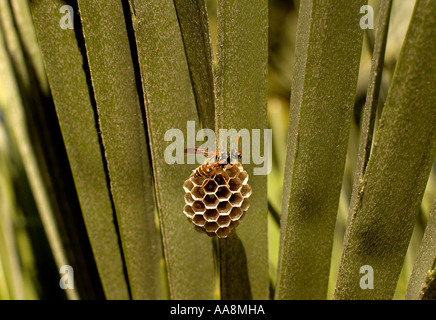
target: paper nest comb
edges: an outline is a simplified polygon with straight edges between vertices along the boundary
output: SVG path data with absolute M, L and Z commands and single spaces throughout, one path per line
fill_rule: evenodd
M 249 207 L 250 203 L 249 197 L 252 193 L 252 189 L 248 184 L 248 175 L 239 162 L 235 165 L 228 164 L 217 169 L 215 173 L 207 183 L 203 190 L 202 187 L 208 178 L 196 177 L 192 176 L 185 181 L 183 185 L 185 192 L 185 200 L 184 213 L 190 222 L 194 224 L 197 231 L 205 233 L 209 236 L 217 236 L 220 238 L 226 238 L 234 233 L 236 228 L 239 224 L 240 219 L 242 218 Z

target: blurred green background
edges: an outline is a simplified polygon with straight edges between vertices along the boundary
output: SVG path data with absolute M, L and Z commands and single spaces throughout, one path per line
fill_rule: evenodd
M 35 174 L 25 170 L 24 162 L 38 164 L 38 157 L 25 147 L 37 136 L 41 139 L 50 139 L 57 146 L 56 155 L 64 164 L 60 169 L 67 185 L 71 178 L 59 128 L 54 125 L 56 117 L 32 24 L 30 12 L 17 11 L 10 2 L 1 0 L 0 5 L 0 108 L 0 299 L 67 299 L 66 292 L 59 288 L 60 275 L 55 263 L 52 249 L 54 244 L 49 243 L 42 217 L 35 203 L 35 198 L 39 196 L 37 186 L 29 184 L 29 175 Z M 270 212 L 268 220 L 269 257 L 271 286 L 275 286 L 279 246 L 279 223 L 285 156 L 292 73 L 294 64 L 294 50 L 299 0 L 269 0 L 269 56 L 268 79 L 268 125 L 273 131 L 273 162 L 272 171 L 268 177 L 268 196 Z M 374 35 L 373 30 L 367 30 L 363 46 L 352 127 L 349 143 L 333 246 L 328 298 L 332 296 L 341 257 L 345 229 L 357 155 L 361 111 L 365 101 L 368 84 Z M 379 105 L 383 106 L 395 66 L 414 6 L 414 0 L 397 0 L 393 2 Z M 434 165 L 423 199 L 419 216 L 411 241 L 395 295 L 395 299 L 404 299 L 406 289 L 436 190 L 436 166 Z M 213 51 L 216 55 L 217 38 L 216 0 L 207 0 Z M 31 105 L 44 102 L 50 116 L 45 122 L 49 123 L 42 132 L 36 132 L 41 116 L 32 111 Z M 4 117 L 9 109 L 18 105 L 22 111 L 17 111 L 14 117 Z M 33 62 L 18 64 L 24 68 L 18 71 L 12 62 L 22 60 Z M 11 102 L 10 90 L 20 92 L 20 96 Z M 15 75 L 15 80 L 2 76 L 5 72 Z M 377 14 L 377 1 L 369 1 L 374 7 Z M 21 158 L 21 154 L 27 154 L 30 158 Z M 25 132 L 31 122 L 32 128 Z M 50 225 L 49 220 L 44 223 Z M 47 150 L 38 150 L 43 153 Z

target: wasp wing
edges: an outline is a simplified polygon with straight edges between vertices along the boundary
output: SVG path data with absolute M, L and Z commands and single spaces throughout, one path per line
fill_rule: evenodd
M 183 152 L 188 153 L 199 153 L 207 155 L 219 155 L 220 153 L 215 151 L 211 151 L 202 149 L 194 148 L 188 148 L 183 150 L 185 151 Z

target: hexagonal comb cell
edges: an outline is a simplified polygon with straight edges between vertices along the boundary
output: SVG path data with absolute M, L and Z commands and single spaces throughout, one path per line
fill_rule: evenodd
M 250 203 L 250 199 L 248 198 L 246 198 L 242 203 L 240 208 L 244 211 L 247 211 L 249 207 Z
M 225 238 L 229 235 L 230 229 L 227 227 L 222 227 L 224 228 L 220 228 L 216 231 L 216 235 L 220 238 Z
M 246 198 L 250 197 L 251 193 L 252 195 L 252 190 L 250 186 L 247 184 L 246 184 L 242 186 L 241 190 L 240 190 L 243 197 Z
M 241 171 L 238 177 L 242 182 L 242 184 L 246 184 L 248 180 L 248 175 L 246 171 L 242 171 L 242 173 Z
M 184 210 L 185 215 L 189 218 L 192 218 L 193 217 L 195 213 L 192 208 L 191 206 L 187 205 L 185 205 Z
M 195 186 L 190 192 L 191 195 L 194 200 L 201 200 L 203 199 L 205 194 L 204 190 L 199 187 L 200 186 Z
M 200 177 L 196 177 L 194 176 L 189 179 L 194 186 L 202 186 L 204 182 L 204 178 Z
M 232 234 L 232 230 L 233 232 L 235 228 L 239 225 L 239 221 L 232 221 L 229 226 L 230 231 Z
M 184 189 L 186 193 L 189 193 L 192 189 L 194 186 L 194 185 L 191 180 L 186 180 L 183 185 L 183 189 Z
M 227 200 L 231 197 L 231 193 L 228 187 L 226 186 L 222 186 L 217 189 L 216 194 L 215 194 L 220 201 Z
M 215 194 L 218 187 L 216 182 L 215 181 L 211 179 L 212 180 L 207 181 L 204 186 L 203 189 L 206 194 Z
M 215 209 L 208 209 L 204 214 L 205 219 L 208 221 L 217 221 L 217 220 L 219 216 L 219 212 Z
M 196 230 L 211 237 L 216 236 L 220 238 L 225 238 L 234 234 L 240 220 L 244 215 L 250 204 L 249 198 L 252 193 L 252 189 L 248 184 L 248 175 L 240 163 L 236 164 L 219 165 L 216 170 L 214 176 L 204 177 L 193 175 L 188 178 L 183 184 L 183 188 L 185 192 L 184 198 L 186 204 L 183 211 L 188 220 L 194 224 Z
M 238 166 L 234 166 L 230 165 L 226 172 L 229 176 L 229 177 L 233 178 L 237 177 L 237 176 L 240 172 L 240 168 L 239 170 Z
M 230 204 L 231 203 L 233 207 L 237 207 L 240 206 L 244 198 L 243 197 L 241 193 L 233 193 L 229 200 Z
M 202 214 L 195 214 L 192 219 L 192 222 L 196 225 L 200 227 L 203 227 L 205 225 L 206 221 L 206 220 Z
M 205 209 L 205 204 L 203 202 L 199 201 L 195 201 L 192 206 L 193 211 L 196 213 L 204 213 L 206 208 Z
M 190 204 L 192 205 L 194 201 L 194 199 L 192 197 L 191 193 L 185 193 L 184 199 L 185 197 L 185 202 L 186 204 Z
M 230 202 L 228 201 L 223 201 L 218 204 L 217 209 L 219 211 L 220 215 L 228 215 L 230 212 L 232 208 L 232 206 Z
M 231 218 L 227 215 L 222 215 L 218 217 L 217 222 L 220 227 L 228 227 L 228 226 L 231 222 Z
M 229 181 L 229 176 L 226 172 L 222 172 L 218 174 L 216 174 L 215 179 L 216 183 L 220 186 L 225 185 L 227 185 L 226 181 Z
M 203 202 L 206 208 L 210 209 L 213 208 L 213 209 L 217 207 L 219 201 L 215 195 L 213 194 L 207 194 L 203 200 Z
M 206 222 L 204 226 L 204 227 L 207 233 L 208 232 L 213 232 L 217 231 L 219 227 L 217 223 L 215 222 Z
M 242 184 L 241 180 L 237 177 L 232 179 L 228 182 L 229 184 L 230 189 L 232 192 L 236 192 L 240 190 L 242 186 Z
M 234 207 L 230 213 L 230 215 L 229 215 L 232 221 L 236 221 L 240 219 L 243 214 L 243 210 L 239 207 Z

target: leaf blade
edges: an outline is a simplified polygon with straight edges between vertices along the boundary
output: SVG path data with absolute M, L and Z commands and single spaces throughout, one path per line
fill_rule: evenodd
M 133 299 L 157 299 L 161 297 L 162 291 L 160 272 L 160 254 L 158 232 L 154 222 L 154 204 L 150 163 L 146 147 L 146 139 L 134 68 L 123 6 L 120 1 L 78 1 L 89 66 L 107 164 L 113 201 L 116 214 L 131 293 Z
M 109 192 L 107 188 L 106 176 L 95 121 L 95 117 L 85 72 L 82 68 L 83 58 L 79 48 L 76 44 L 77 40 L 74 31 L 61 29 L 58 23 L 60 18 L 59 9 L 66 4 L 64 1 L 32 3 L 32 11 L 38 33 L 39 41 L 44 58 L 51 90 L 68 155 L 82 210 L 102 283 L 107 299 L 129 299 L 127 284 L 124 278 L 123 265 L 116 228 L 112 221 L 113 211 Z M 69 58 L 59 60 L 60 56 Z
M 434 91 L 429 84 L 435 81 L 436 67 L 435 58 L 429 53 L 435 50 L 436 3 L 429 1 L 417 1 L 405 41 L 403 45 L 379 126 L 360 190 L 358 203 L 346 234 L 344 251 L 334 297 L 338 299 L 392 299 L 401 269 L 432 163 L 436 154 L 436 129 L 433 125 L 436 121 L 436 104 Z M 374 270 L 374 290 L 362 290 L 359 285 L 360 274 L 356 271 L 363 265 L 370 265 Z
M 421 295 L 428 284 L 426 282 L 429 273 L 435 269 L 434 262 L 436 258 L 436 197 L 435 199 L 430 214 L 424 234 L 410 279 L 405 298 L 414 300 L 422 298 Z
M 219 36 L 218 53 L 217 90 L 217 106 L 215 114 L 215 131 L 218 136 L 220 129 L 234 129 L 238 131 L 245 129 L 251 131 L 258 130 L 258 140 L 248 137 L 259 152 L 267 157 L 268 152 L 261 141 L 268 138 L 264 131 L 267 127 L 267 89 L 266 85 L 267 65 L 267 35 L 268 18 L 267 1 L 262 0 L 255 3 L 251 1 L 219 1 L 218 17 L 219 21 L 218 30 Z M 267 175 L 253 175 L 254 164 L 244 164 L 244 169 L 249 173 L 249 183 L 253 191 L 246 217 L 236 231 L 236 236 L 240 239 L 220 239 L 221 281 L 222 299 L 228 299 L 242 298 L 265 299 L 269 298 L 267 223 Z M 247 143 L 242 136 L 242 144 Z M 264 162 L 266 166 L 270 158 Z M 223 149 L 221 144 L 219 150 Z
M 188 121 L 192 121 L 198 129 L 198 115 L 179 25 L 173 1 L 160 1 L 156 0 L 144 2 L 131 0 L 130 4 L 140 67 L 152 161 L 157 203 L 166 263 L 170 299 L 214 299 L 214 282 L 209 280 L 214 278 L 212 245 L 209 239 L 193 230 L 193 226 L 188 223 L 183 213 L 184 202 L 182 185 L 190 173 L 188 167 L 177 164 L 168 164 L 164 157 L 168 143 L 165 139 L 166 132 L 171 133 L 170 129 L 183 131 L 187 129 Z M 195 143 L 195 137 L 187 137 L 188 143 Z
M 203 0 L 173 0 L 176 10 L 182 36 L 193 88 L 198 114 L 204 128 L 214 129 L 215 92 L 214 89 L 214 77 L 212 65 L 212 56 L 206 2 Z
M 299 23 L 297 33 L 296 54 L 289 124 L 287 155 L 283 192 L 279 265 L 276 295 L 276 299 L 326 299 L 333 236 L 341 186 L 352 113 L 363 34 L 359 24 L 359 10 L 364 1 L 342 1 L 334 6 L 328 2 L 305 1 L 300 4 Z

